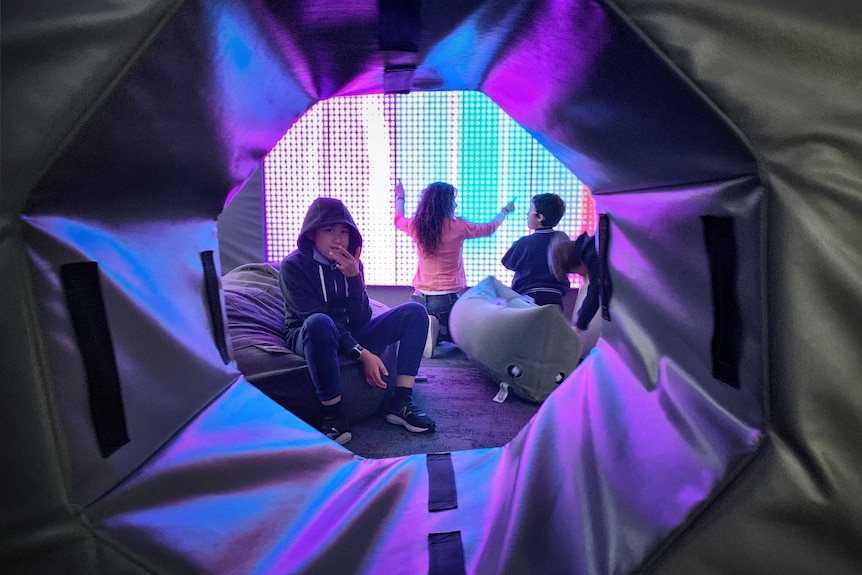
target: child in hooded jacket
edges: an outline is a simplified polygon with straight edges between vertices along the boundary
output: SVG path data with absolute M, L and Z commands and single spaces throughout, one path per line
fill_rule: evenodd
M 410 302 L 394 307 L 373 318 L 364 278 L 364 268 L 360 260 L 362 237 L 350 213 L 340 200 L 332 198 L 316 198 L 307 211 L 297 243 L 297 249 L 286 256 L 280 264 L 280 286 L 285 300 L 285 338 L 288 347 L 307 361 L 312 382 L 324 410 L 324 419 L 318 430 L 341 445 L 352 439 L 347 418 L 341 407 L 341 383 L 339 355 L 346 356 L 361 363 L 368 383 L 385 389 L 388 370 L 377 354 L 390 344 L 398 342 L 396 386 L 386 412 L 386 420 L 414 432 L 426 432 L 435 428 L 435 422 L 413 403 L 412 390 L 420 364 L 428 330 L 428 316 L 422 304 Z
M 586 285 L 586 295 L 580 307 L 575 313 L 573 320 L 575 331 L 580 334 L 586 331 L 589 327 L 600 306 L 600 297 L 599 262 L 596 245 L 596 237 L 583 233 L 575 240 L 570 240 L 559 242 L 553 246 L 550 259 L 550 265 L 556 276 L 560 278 L 565 278 L 570 274 L 578 274 L 584 278 Z

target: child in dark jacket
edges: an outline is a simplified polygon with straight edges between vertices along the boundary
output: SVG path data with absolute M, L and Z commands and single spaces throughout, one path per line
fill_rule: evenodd
M 566 235 L 553 229 L 559 222 L 565 212 L 565 204 L 557 194 L 546 193 L 533 196 L 527 223 L 532 233 L 515 241 L 500 261 L 503 266 L 515 272 L 511 288 L 518 293 L 532 298 L 537 305 L 557 305 L 562 310 L 562 300 L 569 287 L 569 279 L 555 276 L 549 265 L 551 243 L 569 239 Z
M 307 361 L 311 378 L 324 411 L 324 420 L 319 429 L 324 435 L 343 445 L 352 438 L 341 404 L 341 383 L 338 355 L 345 355 L 361 363 L 368 383 L 383 388 L 387 386 L 383 378 L 389 375 L 383 361 L 376 355 L 391 343 L 399 342 L 395 391 L 387 410 L 386 420 L 414 432 L 423 432 L 435 429 L 435 422 L 413 403 L 412 391 L 425 345 L 429 323 L 425 308 L 420 303 L 410 302 L 395 307 L 373 318 L 364 280 L 364 270 L 360 258 L 362 238 L 349 212 L 340 200 L 330 198 L 318 198 L 309 206 L 297 243 L 298 248 L 285 257 L 280 266 L 280 284 L 285 302 L 285 337 L 288 347 Z
M 576 332 L 580 334 L 586 331 L 589 327 L 600 306 L 600 295 L 599 262 L 597 253 L 595 237 L 583 232 L 576 240 L 563 241 L 552 246 L 551 267 L 556 275 L 562 278 L 572 274 L 581 275 L 586 281 L 586 295 L 579 309 L 575 311 L 574 324 Z

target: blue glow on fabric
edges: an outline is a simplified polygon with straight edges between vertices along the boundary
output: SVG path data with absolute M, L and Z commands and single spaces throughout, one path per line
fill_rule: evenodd
M 224 134 L 223 141 L 245 141 L 274 142 L 282 135 L 286 119 L 299 114 L 308 104 L 286 95 L 304 92 L 297 81 L 289 76 L 273 75 L 271 70 L 281 68 L 281 60 L 258 30 L 262 24 L 249 14 L 244 6 L 238 3 L 204 3 L 203 8 L 214 22 L 209 37 L 201 40 L 210 42 L 217 62 L 211 69 L 214 84 L 210 98 L 218 130 Z M 260 162 L 254 150 L 238 148 L 223 150 L 238 177 L 246 177 Z M 259 105 L 261 92 L 279 104 L 271 106 Z M 285 89 L 284 81 L 295 83 Z

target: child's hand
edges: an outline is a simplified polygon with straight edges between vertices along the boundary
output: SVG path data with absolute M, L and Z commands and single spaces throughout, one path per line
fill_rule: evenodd
M 344 246 L 340 246 L 329 251 L 328 257 L 336 262 L 336 268 L 343 273 L 344 277 L 354 277 L 359 275 L 359 259 L 358 261 L 359 250 L 357 250 L 357 257 L 354 257 Z
M 394 189 L 394 193 L 396 198 L 402 200 L 405 198 L 405 193 L 402 185 L 400 179 L 396 179 L 396 185 Z
M 359 359 L 363 365 L 366 380 L 368 384 L 379 388 L 386 389 L 387 385 L 383 377 L 389 375 L 385 365 L 379 357 L 368 350 L 364 349 Z
M 510 201 L 504 208 L 507 212 L 507 214 L 513 212 L 515 208 L 514 202 L 512 202 Z

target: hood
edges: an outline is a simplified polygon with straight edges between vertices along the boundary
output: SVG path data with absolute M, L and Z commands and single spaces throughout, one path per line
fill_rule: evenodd
M 584 232 L 575 241 L 575 248 L 576 252 L 583 262 L 591 253 L 596 253 L 595 236 L 590 236 L 588 233 Z
M 304 253 L 311 254 L 313 242 L 306 237 L 306 232 L 325 226 L 335 224 L 346 224 L 351 230 L 351 236 L 348 249 L 353 255 L 362 244 L 362 237 L 349 211 L 339 199 L 322 197 L 314 199 L 307 212 L 297 242 L 298 248 Z

